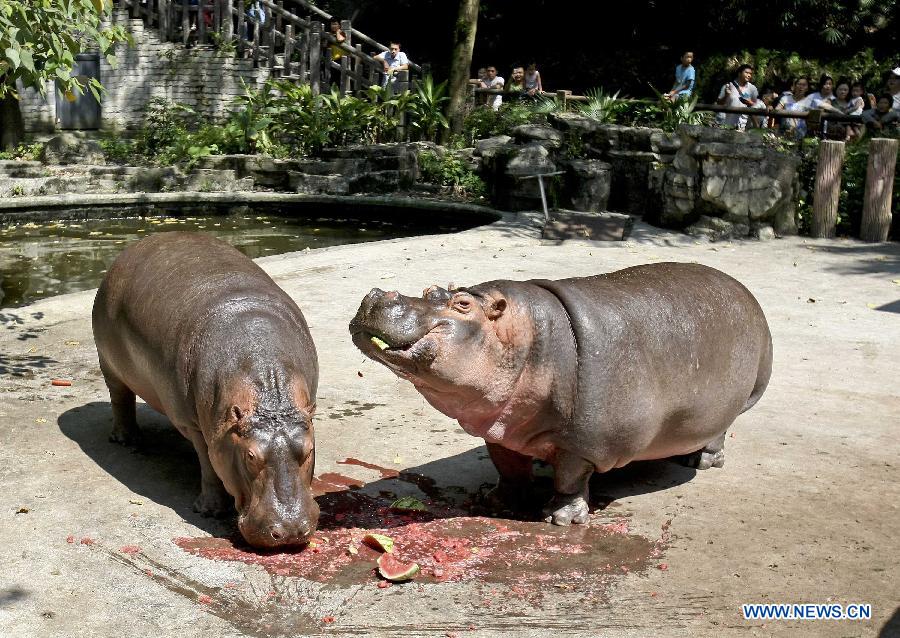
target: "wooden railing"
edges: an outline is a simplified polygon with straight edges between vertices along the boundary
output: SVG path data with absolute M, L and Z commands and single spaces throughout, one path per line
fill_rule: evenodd
M 343 93 L 362 91 L 373 85 L 390 85 L 396 93 L 406 90 L 422 71 L 421 66 L 410 63 L 410 70 L 396 73 L 396 77 L 386 78 L 382 63 L 363 51 L 363 43 L 385 52 L 386 47 L 354 28 L 348 20 L 340 22 L 347 39 L 340 44 L 325 28 L 325 24 L 310 17 L 303 17 L 285 7 L 285 0 L 258 0 L 266 19 L 250 13 L 255 0 L 119 0 L 120 5 L 128 8 L 133 18 L 141 18 L 148 27 L 156 28 L 163 41 L 181 42 L 185 46 L 213 44 L 221 50 L 233 49 L 238 58 L 252 59 L 255 66 L 268 68 L 273 76 L 311 85 L 314 93 L 328 91 L 332 78 Z M 330 20 L 330 15 L 303 0 L 288 0 L 289 7 L 295 6 Z M 337 47 L 342 54 L 338 60 L 332 60 L 331 47 Z

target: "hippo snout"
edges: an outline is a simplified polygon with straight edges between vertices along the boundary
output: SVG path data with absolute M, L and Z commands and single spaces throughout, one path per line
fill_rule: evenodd
M 265 518 L 261 520 L 248 517 L 239 522 L 241 532 L 247 542 L 254 547 L 271 548 L 306 544 L 310 539 L 315 531 L 318 520 L 318 507 L 316 511 L 309 515 L 286 519 Z

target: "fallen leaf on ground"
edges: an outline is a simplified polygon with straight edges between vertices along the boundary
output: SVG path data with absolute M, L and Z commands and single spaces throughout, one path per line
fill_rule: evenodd
M 24 507 L 20 507 L 16 512 L 16 514 L 25 514 L 29 513 L 30 510 L 28 508 Z

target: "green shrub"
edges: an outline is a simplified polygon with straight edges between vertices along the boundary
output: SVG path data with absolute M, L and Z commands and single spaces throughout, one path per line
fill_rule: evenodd
M 452 152 L 447 152 L 440 154 L 429 151 L 420 152 L 418 159 L 420 175 L 422 181 L 448 187 L 457 195 L 468 197 L 484 196 L 486 190 L 484 182 L 469 166 L 465 161 Z
M 135 143 L 129 140 L 116 137 L 100 139 L 99 143 L 106 160 L 115 164 L 127 165 L 135 163 L 136 157 Z
M 38 161 L 43 147 L 42 143 L 34 143 L 32 144 L 21 144 L 9 151 L 0 151 L 0 160 Z

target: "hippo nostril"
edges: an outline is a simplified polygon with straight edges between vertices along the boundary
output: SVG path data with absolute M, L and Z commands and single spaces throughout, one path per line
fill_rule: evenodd
M 285 537 L 285 533 L 282 527 L 278 525 L 273 525 L 270 529 L 270 534 L 274 541 L 279 541 Z

